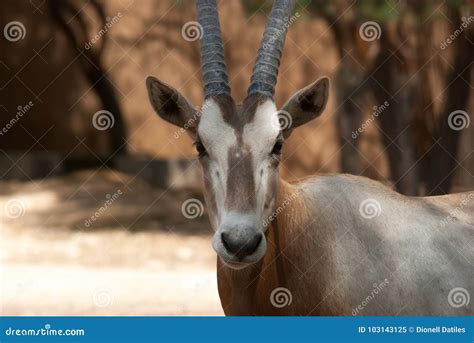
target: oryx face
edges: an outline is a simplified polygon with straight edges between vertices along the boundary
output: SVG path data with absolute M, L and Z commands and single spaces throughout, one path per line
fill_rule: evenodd
M 292 129 L 318 116 L 324 110 L 327 100 L 329 85 L 327 78 L 323 78 L 304 88 L 291 97 L 278 112 L 273 99 L 275 82 L 284 35 L 277 37 L 270 36 L 261 40 L 266 52 L 258 55 L 248 95 L 241 105 L 236 105 L 230 95 L 221 42 L 215 0 L 197 0 L 198 20 L 204 29 L 201 45 L 205 99 L 200 111 L 195 111 L 192 105 L 175 89 L 152 77 L 148 77 L 147 86 L 150 100 L 156 112 L 164 119 L 171 123 L 185 128 L 194 141 L 204 176 L 204 192 L 210 221 L 214 229 L 213 246 L 223 262 L 231 268 L 243 268 L 261 259 L 266 253 L 265 227 L 264 222 L 276 208 L 278 185 L 278 168 L 283 141 L 290 133 Z M 289 17 L 292 11 L 292 0 L 275 0 L 270 21 L 274 26 L 283 25 L 282 19 L 274 16 L 283 12 Z M 274 56 L 270 61 L 267 56 Z
M 244 267 L 259 260 L 265 254 L 266 246 L 264 220 L 270 216 L 275 209 L 277 199 L 278 173 L 282 144 L 293 128 L 302 124 L 318 116 L 326 106 L 329 84 L 327 78 L 323 78 L 299 91 L 278 111 L 272 99 L 263 95 L 252 95 L 246 98 L 242 105 L 236 105 L 229 95 L 220 95 L 207 98 L 200 111 L 196 111 L 178 91 L 150 76 L 147 80 L 150 99 L 154 108 L 163 119 L 181 127 L 185 127 L 194 141 L 204 177 L 204 193 L 210 220 L 214 230 L 213 247 L 224 262 L 234 268 Z
M 212 98 L 205 101 L 201 119 L 197 130 L 196 145 L 204 174 L 205 196 L 211 222 L 215 231 L 212 245 L 224 262 L 234 267 L 243 266 L 257 261 L 265 254 L 266 248 L 263 221 L 274 211 L 278 178 L 278 167 L 283 139 L 278 120 L 277 110 L 272 100 L 259 96 L 249 98 L 240 106 L 235 106 L 231 98 L 224 97 Z

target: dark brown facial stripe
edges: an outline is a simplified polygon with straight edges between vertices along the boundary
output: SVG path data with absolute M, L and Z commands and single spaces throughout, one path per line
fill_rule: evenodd
M 228 124 L 235 129 L 235 128 L 239 127 L 241 122 L 239 117 L 237 115 L 236 105 L 231 97 L 227 95 L 218 95 L 211 98 L 217 103 L 222 114 L 223 120 Z
M 253 210 L 256 204 L 255 193 L 255 185 L 253 173 L 253 169 L 252 154 L 241 146 L 237 146 L 229 149 L 228 154 L 228 166 L 227 189 L 227 193 L 225 201 L 225 206 L 226 210 L 231 211 L 247 212 Z
M 253 121 L 258 106 L 268 99 L 266 96 L 259 94 L 252 94 L 245 99 L 242 105 L 236 105 L 231 97 L 227 95 L 214 96 L 213 99 L 218 105 L 223 117 L 223 120 L 230 126 L 236 130 L 236 134 L 240 133 L 241 135 L 242 130 L 246 123 L 249 123 Z
M 267 96 L 257 93 L 250 95 L 246 98 L 245 99 L 241 107 L 240 106 L 240 111 L 239 116 L 243 117 L 245 122 L 245 123 L 249 123 L 253 121 L 257 107 L 269 98 Z

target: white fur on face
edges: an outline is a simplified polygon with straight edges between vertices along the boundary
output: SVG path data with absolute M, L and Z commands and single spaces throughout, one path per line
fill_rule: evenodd
M 267 100 L 257 108 L 253 121 L 244 125 L 243 139 L 243 143 L 251 147 L 254 157 L 261 156 L 272 149 L 280 130 L 276 106 L 273 101 Z
M 217 211 L 211 221 L 216 231 L 229 214 L 224 207 L 225 200 L 229 192 L 239 192 L 239 188 L 227 190 L 227 180 L 229 172 L 228 157 L 229 149 L 234 148 L 238 145 L 242 153 L 251 153 L 254 179 L 255 183 L 255 194 L 257 207 L 252 215 L 261 220 L 265 214 L 263 211 L 265 199 L 270 185 L 269 178 L 274 177 L 276 172 L 272 162 L 270 154 L 280 132 L 277 110 L 273 101 L 267 100 L 258 107 L 253 118 L 252 122 L 245 124 L 242 131 L 242 142 L 238 142 L 235 129 L 224 121 L 219 105 L 212 99 L 207 99 L 203 106 L 203 114 L 199 122 L 198 133 L 200 138 L 209 155 L 204 177 L 211 181 L 212 189 L 208 191 L 214 195 Z
M 225 122 L 218 104 L 212 99 L 207 99 L 203 105 L 202 110 L 202 116 L 198 128 L 198 134 L 209 155 L 207 172 L 205 177 L 211 180 L 212 190 L 207 190 L 214 195 L 217 211 L 211 221 L 215 231 L 222 221 L 223 209 L 227 191 L 228 161 L 228 152 L 229 148 L 237 144 L 237 139 L 234 129 Z
M 202 109 L 203 113 L 198 128 L 198 132 L 201 139 L 208 152 L 212 154 L 211 158 L 227 162 L 227 154 L 229 147 L 237 145 L 237 138 L 233 129 L 229 124 L 225 122 L 218 104 L 213 99 L 209 99 L 205 101 Z

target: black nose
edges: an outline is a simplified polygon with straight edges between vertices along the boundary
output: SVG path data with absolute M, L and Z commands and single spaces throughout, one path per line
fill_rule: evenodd
M 263 235 L 260 233 L 256 233 L 249 237 L 246 235 L 241 235 L 237 232 L 230 231 L 221 234 L 222 243 L 227 251 L 240 259 L 242 259 L 247 256 L 250 255 L 256 251 L 262 240 Z

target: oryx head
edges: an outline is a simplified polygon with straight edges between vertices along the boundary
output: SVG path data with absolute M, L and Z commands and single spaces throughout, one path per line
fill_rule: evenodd
M 152 77 L 148 77 L 147 82 L 149 97 L 153 107 L 160 117 L 173 124 L 185 128 L 194 141 L 204 176 L 204 192 L 211 223 L 215 231 L 212 245 L 224 263 L 233 268 L 242 268 L 261 259 L 266 251 L 265 226 L 263 221 L 275 211 L 278 182 L 278 169 L 282 145 L 292 129 L 317 117 L 325 109 L 329 86 L 328 78 L 324 77 L 294 94 L 278 112 L 273 98 L 280 60 L 289 20 L 293 13 L 294 0 L 275 0 L 270 15 L 258 53 L 247 96 L 241 105 L 236 105 L 231 95 L 224 59 L 217 9 L 215 0 L 197 0 L 198 20 L 204 31 L 200 40 L 203 80 L 205 98 L 200 111 L 196 111 L 189 101 L 175 89 Z

